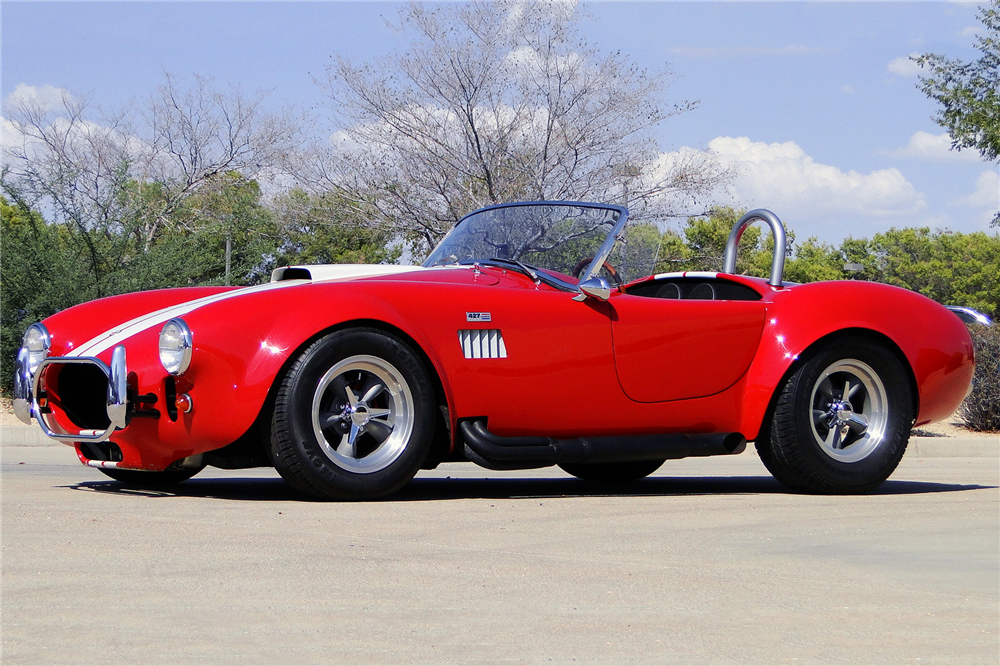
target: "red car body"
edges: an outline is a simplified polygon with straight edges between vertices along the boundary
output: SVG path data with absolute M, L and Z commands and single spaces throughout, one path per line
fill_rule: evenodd
M 605 299 L 580 297 L 507 266 L 478 264 L 429 267 L 303 267 L 276 271 L 272 283 L 246 288 L 186 288 L 129 294 L 82 304 L 44 320 L 50 338 L 47 358 L 95 358 L 110 368 L 115 347 L 125 348 L 131 418 L 104 441 L 120 450 L 109 460 L 94 460 L 95 447 L 73 440 L 73 433 L 91 432 L 66 412 L 57 376 L 69 366 L 49 362 L 23 405 L 35 418 L 42 409 L 51 434 L 75 446 L 85 465 L 123 470 L 164 471 L 181 461 L 254 438 L 267 454 L 268 428 L 280 383 L 307 348 L 331 333 L 356 328 L 386 332 L 413 350 L 428 370 L 438 409 L 433 461 L 463 459 L 461 421 L 479 418 L 497 438 L 542 437 L 557 440 L 648 435 L 734 433 L 752 441 L 767 433 L 782 386 L 813 351 L 845 335 L 872 342 L 899 358 L 913 403 L 911 426 L 942 419 L 954 411 L 968 392 L 973 372 L 973 346 L 963 322 L 940 305 L 916 293 L 881 284 L 847 281 L 792 285 L 725 273 L 679 273 L 648 276 L 620 285 Z M 176 377 L 163 370 L 157 342 L 164 322 L 181 317 L 193 333 L 190 368 Z M 715 293 L 738 289 L 740 298 L 691 299 L 650 297 L 669 282 L 680 286 L 709 283 Z M 245 464 L 269 464 L 266 454 Z M 493 348 L 479 341 L 493 334 Z

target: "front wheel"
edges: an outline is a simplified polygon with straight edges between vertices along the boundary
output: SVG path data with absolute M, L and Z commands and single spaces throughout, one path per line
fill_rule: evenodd
M 314 343 L 298 358 L 282 382 L 278 392 L 272 422 L 272 451 L 275 468 L 291 486 L 303 493 L 326 499 L 369 499 L 387 495 L 401 488 L 414 476 L 430 450 L 434 421 L 433 390 L 421 359 L 403 341 L 387 333 L 371 329 L 349 329 L 330 334 Z
M 863 493 L 872 491 L 893 472 L 904 454 L 914 417 L 914 403 L 908 375 L 899 359 L 883 346 L 861 337 L 849 337 L 832 343 L 815 354 L 790 377 L 779 394 L 771 422 L 755 444 L 761 460 L 777 480 L 796 490 L 821 493 Z

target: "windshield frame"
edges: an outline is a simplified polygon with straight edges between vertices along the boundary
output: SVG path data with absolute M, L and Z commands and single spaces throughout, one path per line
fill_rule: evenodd
M 627 208 L 618 205 L 564 200 L 539 200 L 535 201 L 496 204 L 480 208 L 463 216 L 448 233 L 442 239 L 431 253 L 431 257 L 436 249 L 468 219 L 481 213 L 495 209 L 534 206 L 556 206 L 577 207 L 616 212 L 618 216 L 617 220 L 588 267 L 579 277 L 579 283 L 596 275 L 613 250 L 621 235 L 629 216 L 629 212 Z M 423 265 L 427 268 L 428 264 L 426 260 Z

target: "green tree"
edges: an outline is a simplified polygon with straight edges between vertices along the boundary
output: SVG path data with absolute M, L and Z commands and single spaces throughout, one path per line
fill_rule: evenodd
M 183 207 L 177 211 L 173 227 L 179 232 L 197 240 L 199 248 L 197 267 L 192 267 L 190 280 L 198 284 L 255 284 L 266 281 L 277 264 L 277 255 L 284 239 L 272 211 L 262 204 L 260 184 L 235 171 L 229 171 L 212 177 L 185 201 Z
M 668 230 L 661 241 L 661 248 L 657 272 L 682 271 L 722 271 L 725 248 L 730 234 L 733 228 L 746 211 L 729 207 L 715 207 L 705 216 L 688 218 L 682 231 L 683 241 L 679 235 Z M 747 228 L 741 237 L 738 249 L 736 273 L 762 277 L 769 277 L 773 258 L 773 239 L 769 231 L 764 233 L 766 227 L 756 224 Z M 794 232 L 786 229 L 786 257 L 790 256 L 794 245 Z
M 893 230 L 875 235 L 870 243 L 871 257 L 866 265 L 873 267 L 875 280 L 917 291 L 941 303 L 968 306 L 995 316 L 1000 313 L 1000 237 L 982 232 L 967 233 L 931 231 L 927 228 Z
M 830 244 L 820 242 L 815 238 L 811 237 L 803 243 L 796 246 L 794 250 L 794 256 L 785 262 L 784 279 L 791 282 L 806 283 L 810 282 L 842 279 L 846 277 L 844 267 L 845 262 L 842 252 Z
M 79 245 L 73 237 L 75 232 L 71 227 L 46 224 L 39 213 L 31 208 L 21 199 L 10 200 L 0 195 L 0 254 L 4 260 L 0 264 L 0 384 L 5 392 L 9 389 L 13 371 L 12 364 L 26 328 L 33 323 L 84 300 L 95 297 L 94 279 L 86 270 L 86 263 L 79 260 Z
M 334 191 L 317 194 L 310 194 L 297 187 L 276 198 L 272 205 L 279 223 L 283 243 L 280 249 L 279 263 L 283 265 L 292 264 L 393 263 L 399 259 L 403 248 L 394 242 L 394 232 L 387 226 L 377 222 L 375 212 L 357 204 L 343 193 Z
M 947 129 L 951 137 L 953 149 L 977 149 L 984 159 L 992 162 L 1000 159 L 1000 0 L 992 0 L 989 6 L 981 8 L 979 15 L 987 34 L 977 37 L 976 44 L 983 57 L 971 62 L 950 59 L 938 54 L 925 54 L 914 59 L 930 74 L 920 77 L 920 90 L 942 106 L 934 120 Z M 992 226 L 1000 225 L 1000 211 L 991 222 Z

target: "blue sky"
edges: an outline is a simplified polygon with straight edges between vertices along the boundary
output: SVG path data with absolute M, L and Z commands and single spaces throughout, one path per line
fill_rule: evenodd
M 977 5 L 957 2 L 883 3 L 603 2 L 580 4 L 581 32 L 603 51 L 621 51 L 652 71 L 668 63 L 674 74 L 667 100 L 700 100 L 698 110 L 666 120 L 656 131 L 664 153 L 687 147 L 715 150 L 722 159 L 739 162 L 740 175 L 729 192 L 719 192 L 718 202 L 772 208 L 801 239 L 811 236 L 836 243 L 846 236 L 868 236 L 890 227 L 925 226 L 962 231 L 989 230 L 988 221 L 1000 206 L 1000 178 L 996 165 L 984 162 L 972 151 L 947 151 L 948 139 L 931 119 L 937 107 L 916 88 L 916 72 L 906 58 L 909 53 L 937 52 L 967 60 L 979 57 L 974 45 Z M 166 72 L 182 77 L 197 73 L 250 90 L 271 89 L 270 103 L 321 109 L 328 101 L 314 82 L 334 54 L 360 61 L 406 48 L 407 38 L 386 26 L 384 18 L 394 18 L 398 4 L 373 2 L 245 3 L 86 3 L 10 2 L 2 2 L 2 74 L 0 98 L 61 88 L 77 94 L 89 93 L 96 104 L 110 107 L 150 94 Z

